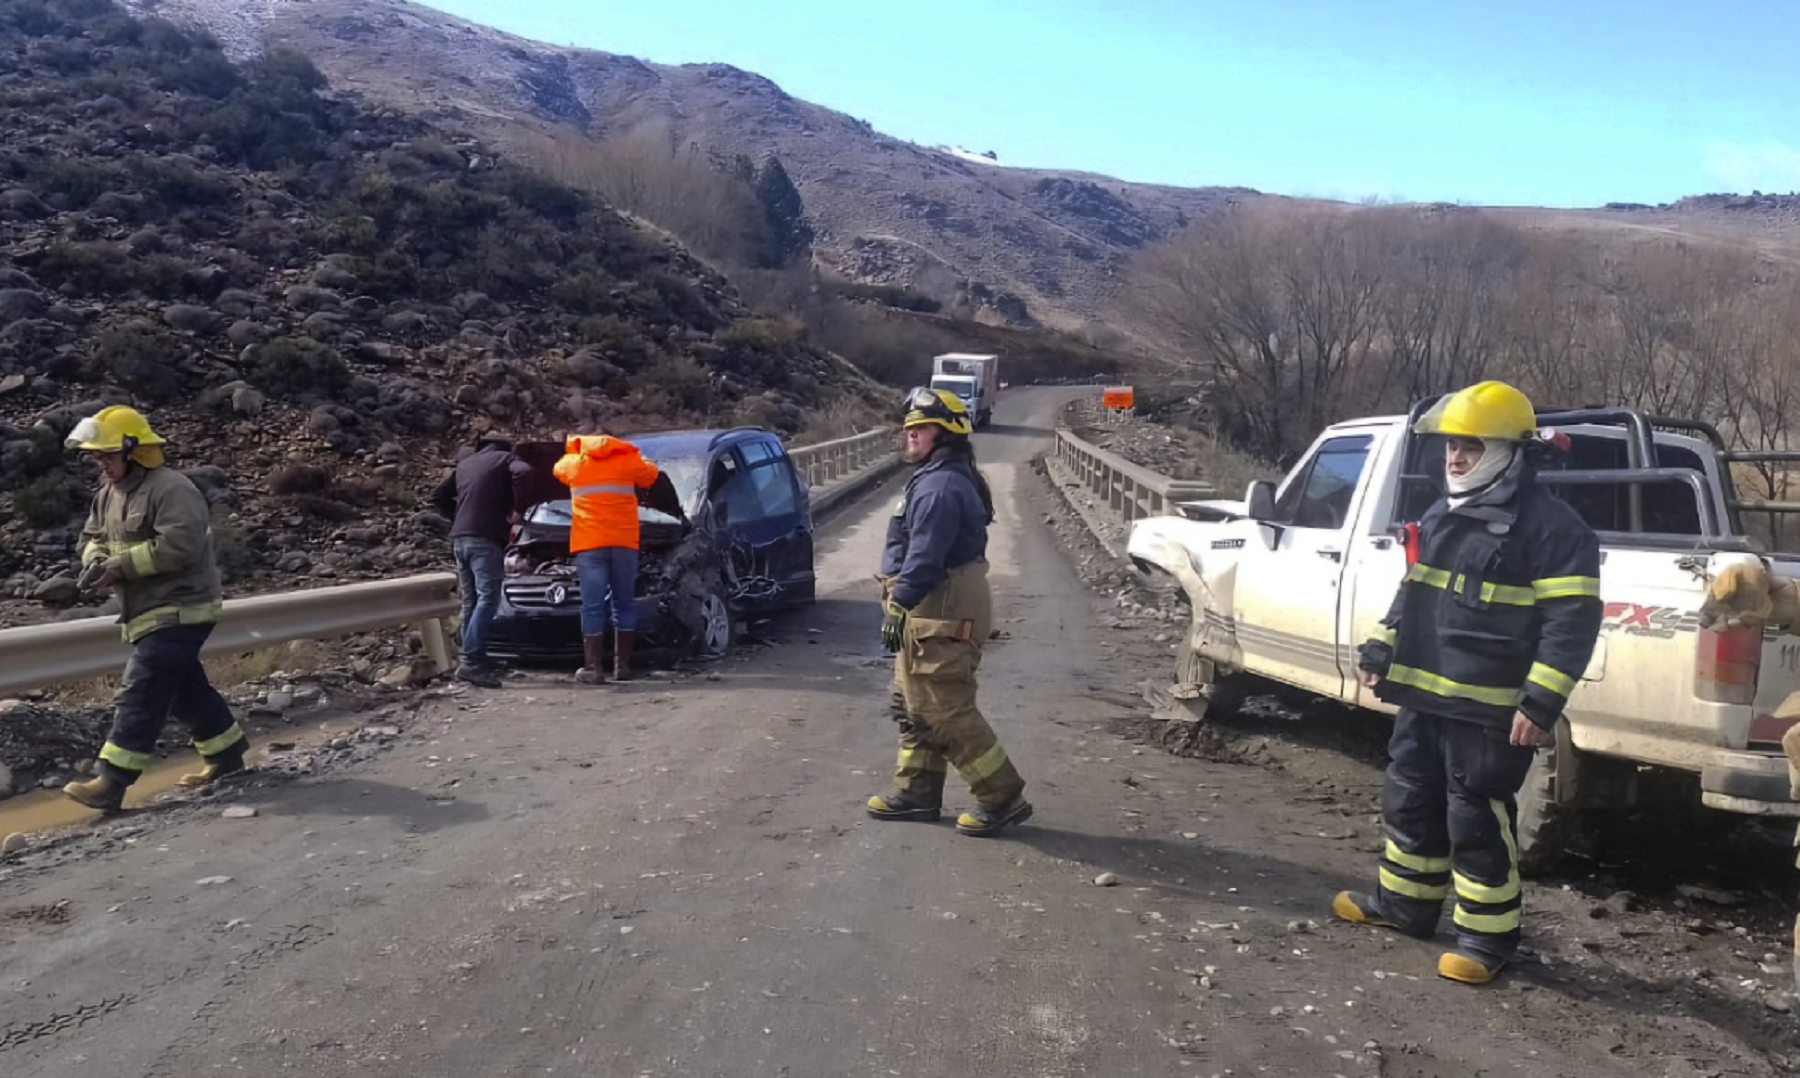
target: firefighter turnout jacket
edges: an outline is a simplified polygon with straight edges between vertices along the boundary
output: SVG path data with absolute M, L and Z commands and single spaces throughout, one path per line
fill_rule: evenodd
M 152 632 L 172 625 L 216 623 L 222 611 L 222 588 L 215 557 L 208 502 L 192 481 L 170 467 L 144 468 L 136 464 L 120 484 L 102 484 L 94 497 L 82 535 L 82 566 L 105 562 L 119 572 L 122 634 L 132 644 Z
M 1497 483 L 1454 508 L 1440 498 L 1419 521 L 1418 553 L 1376 633 L 1361 647 L 1359 667 L 1382 678 L 1375 692 L 1385 702 L 1426 713 L 1506 728 L 1520 710 L 1540 728 L 1553 729 L 1591 657 L 1604 614 L 1600 595 L 1598 538 L 1577 513 L 1538 484 L 1533 465 L 1522 452 Z
M 574 555 L 590 549 L 611 548 L 639 549 L 640 538 L 638 490 L 651 488 L 660 473 L 655 465 L 645 460 L 636 446 L 617 438 L 602 435 L 568 437 L 564 455 L 554 467 L 554 476 L 571 490 L 573 510 L 570 551 Z
M 951 571 L 985 557 L 990 516 L 978 492 L 968 457 L 940 449 L 912 475 L 889 521 L 880 572 L 886 597 L 910 611 L 944 583 Z

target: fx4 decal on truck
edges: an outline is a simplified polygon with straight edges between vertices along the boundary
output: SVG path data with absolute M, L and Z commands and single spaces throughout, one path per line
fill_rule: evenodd
M 1643 606 L 1622 602 L 1607 602 L 1604 608 L 1603 633 L 1622 631 L 1629 635 L 1671 639 L 1678 633 L 1698 631 L 1699 626 L 1698 611 L 1662 606 Z

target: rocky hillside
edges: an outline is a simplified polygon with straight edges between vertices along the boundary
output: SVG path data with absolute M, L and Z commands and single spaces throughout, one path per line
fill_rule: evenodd
M 175 444 L 174 462 L 200 482 L 214 504 L 229 573 L 290 586 L 300 578 L 369 575 L 435 562 L 444 524 L 420 503 L 460 447 L 486 428 L 554 438 L 576 429 L 760 423 L 791 434 L 824 415 L 847 425 L 865 416 L 874 387 L 844 361 L 805 345 L 787 325 L 748 317 L 729 284 L 669 241 L 648 236 L 604 205 L 513 164 L 469 132 L 337 96 L 305 57 L 277 50 L 237 66 L 217 46 L 159 19 L 135 20 L 106 0 L 11 0 L 0 8 L 0 583 L 0 595 L 65 603 L 74 598 L 63 580 L 92 478 L 62 451 L 61 438 L 78 418 L 112 401 L 137 403 Z M 0 609 L 0 625 L 34 616 L 16 606 Z
M 1260 197 L 1240 188 L 1183 189 L 1126 183 L 1090 174 L 1001 167 L 972 155 L 929 149 L 882 135 L 853 117 L 792 97 L 766 78 L 721 64 L 664 66 L 597 51 L 563 49 L 523 40 L 400 0 L 132 0 L 175 20 L 209 28 L 233 49 L 248 53 L 275 46 L 294 48 L 311 58 L 336 86 L 408 112 L 449 120 L 497 141 L 550 130 L 602 139 L 647 123 L 668 131 L 677 143 L 726 154 L 778 155 L 803 194 L 821 260 L 861 282 L 906 285 L 942 301 L 971 303 L 995 320 L 1070 328 L 1108 314 L 1124 262 L 1139 248 L 1228 203 Z

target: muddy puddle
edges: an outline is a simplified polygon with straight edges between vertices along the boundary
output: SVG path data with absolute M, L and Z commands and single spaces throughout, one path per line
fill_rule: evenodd
M 335 739 L 350 736 L 369 723 L 377 703 L 362 707 L 335 705 L 292 711 L 281 717 L 244 722 L 253 744 L 247 760 L 253 769 L 330 743 Z M 65 797 L 58 789 L 45 789 L 0 801 L 0 836 L 27 835 L 78 825 L 89 825 L 103 818 L 100 814 Z M 185 798 L 194 794 L 176 785 L 181 776 L 199 769 L 199 757 L 193 753 L 176 751 L 147 769 L 126 795 L 124 816 L 159 803 L 173 790 Z

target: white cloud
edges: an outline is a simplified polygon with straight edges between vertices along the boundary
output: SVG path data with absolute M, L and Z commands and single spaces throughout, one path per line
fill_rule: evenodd
M 1737 193 L 1748 193 L 1754 190 L 1769 192 L 1788 192 L 1800 190 L 1800 150 L 1777 140 L 1771 139 L 1753 143 L 1715 141 L 1707 147 L 1705 161 L 1707 171 L 1722 183 L 1724 190 Z

